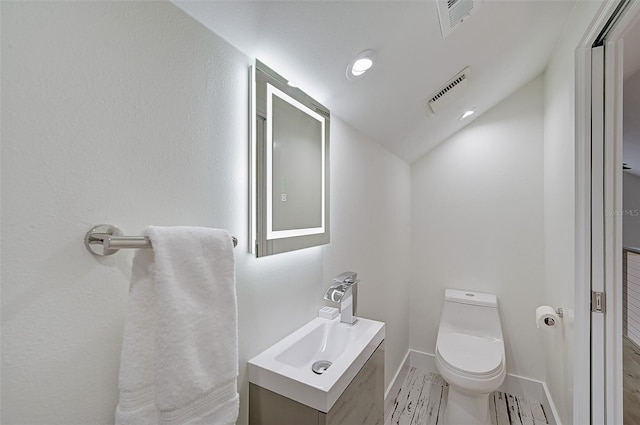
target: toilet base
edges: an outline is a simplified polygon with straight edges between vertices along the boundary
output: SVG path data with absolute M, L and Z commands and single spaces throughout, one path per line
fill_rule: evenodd
M 449 386 L 448 398 L 444 413 L 444 425 L 491 425 L 489 410 L 489 393 L 471 394 L 460 391 L 451 385 Z

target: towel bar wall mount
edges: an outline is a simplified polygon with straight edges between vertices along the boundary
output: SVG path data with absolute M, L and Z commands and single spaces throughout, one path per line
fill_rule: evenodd
M 85 246 L 91 253 L 97 256 L 106 256 L 111 255 L 117 252 L 121 249 L 134 248 L 153 248 L 149 238 L 145 236 L 122 236 L 122 232 L 118 227 L 108 224 L 101 224 L 94 227 L 87 232 L 84 239 Z M 237 247 L 237 238 L 232 236 L 233 247 Z

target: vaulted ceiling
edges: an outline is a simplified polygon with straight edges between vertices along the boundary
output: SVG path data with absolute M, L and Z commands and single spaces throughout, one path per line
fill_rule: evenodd
M 407 162 L 412 162 L 535 77 L 543 72 L 575 4 L 575 0 L 550 1 L 532 0 L 482 1 L 476 11 L 444 39 L 441 34 L 436 1 L 176 1 L 175 4 L 247 55 L 259 59 L 331 109 L 333 113 Z M 469 92 L 441 114 L 427 116 L 423 102 L 466 66 L 470 67 Z M 360 79 L 350 81 L 345 77 L 347 64 L 364 49 L 373 49 L 376 54 L 375 66 Z M 462 122 L 459 118 L 466 109 L 475 109 L 476 113 Z

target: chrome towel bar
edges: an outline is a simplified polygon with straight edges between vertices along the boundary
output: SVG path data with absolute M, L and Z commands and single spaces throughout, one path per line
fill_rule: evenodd
M 152 248 L 152 244 L 148 237 L 144 236 L 122 236 L 122 233 L 118 227 L 107 224 L 101 224 L 94 227 L 87 232 L 84 239 L 85 247 L 93 254 L 99 256 L 105 256 L 115 254 L 119 249 L 136 248 Z M 237 247 L 237 238 L 232 236 L 233 247 Z

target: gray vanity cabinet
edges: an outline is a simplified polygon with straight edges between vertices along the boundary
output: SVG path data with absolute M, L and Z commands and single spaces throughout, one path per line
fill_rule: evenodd
M 383 425 L 384 418 L 384 340 L 370 357 L 327 414 L 251 383 L 249 389 L 249 425 Z

